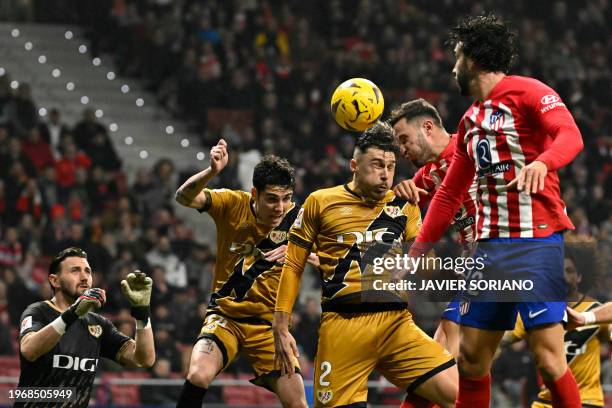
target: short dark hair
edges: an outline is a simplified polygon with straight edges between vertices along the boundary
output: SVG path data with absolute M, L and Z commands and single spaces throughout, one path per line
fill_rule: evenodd
M 369 148 L 377 148 L 387 152 L 392 152 L 397 155 L 400 152 L 399 147 L 395 141 L 393 128 L 387 123 L 378 120 L 374 125 L 363 132 L 356 142 L 355 148 L 364 154 Z
M 432 119 L 436 126 L 443 128 L 442 120 L 436 108 L 426 100 L 419 98 L 402 104 L 397 108 L 392 111 L 387 121 L 392 126 L 393 126 L 402 119 L 409 121 L 417 117 L 425 116 Z
M 253 174 L 253 186 L 260 192 L 264 190 L 268 186 L 278 186 L 294 190 L 295 184 L 295 170 L 286 159 L 272 155 L 267 155 L 255 166 Z
M 460 42 L 462 43 L 462 51 L 466 57 L 470 58 L 480 69 L 489 72 L 499 72 L 508 73 L 512 63 L 517 53 L 516 40 L 516 36 L 505 23 L 501 21 L 493 14 L 488 15 L 470 16 L 463 19 L 454 27 L 450 30 L 448 43 L 453 47 Z
M 85 251 L 80 248 L 76 247 L 70 247 L 63 250 L 58 253 L 52 261 L 49 267 L 49 274 L 57 274 L 60 269 L 60 264 L 68 257 L 78 257 L 87 259 L 87 255 Z

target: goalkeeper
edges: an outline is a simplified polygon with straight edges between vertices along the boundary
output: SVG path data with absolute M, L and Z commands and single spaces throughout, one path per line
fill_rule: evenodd
M 18 387 L 68 387 L 73 389 L 70 401 L 62 405 L 65 400 L 45 403 L 33 400 L 16 402 L 14 407 L 35 407 L 58 406 L 76 408 L 88 406 L 99 356 L 110 359 L 128 367 L 151 367 L 155 360 L 155 353 L 149 306 L 153 281 L 142 272 L 131 273 L 121 283 L 122 290 L 132 306 L 131 313 L 135 319 L 136 329 L 135 340 L 118 331 L 109 320 L 93 311 L 103 306 L 106 300 L 104 289 L 92 288 L 92 270 L 82 249 L 73 247 L 61 251 L 52 262 L 49 268 L 49 281 L 55 296 L 50 300 L 35 303 L 27 307 L 21 317 L 20 332 L 20 351 L 21 369 Z

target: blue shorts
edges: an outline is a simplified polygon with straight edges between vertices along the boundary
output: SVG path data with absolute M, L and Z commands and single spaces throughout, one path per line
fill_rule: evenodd
M 442 315 L 442 319 L 446 319 L 460 325 L 460 300 L 454 300 L 449 302 L 446 307 Z
M 563 234 L 555 233 L 548 237 L 542 238 L 497 238 L 480 242 L 474 256 L 484 260 L 484 268 L 477 272 L 472 271 L 468 277 L 468 286 L 471 280 L 487 280 L 528 281 L 532 282 L 532 290 L 498 291 L 469 291 L 464 293 L 459 308 L 461 312 L 460 321 L 462 325 L 489 330 L 514 330 L 517 313 L 520 313 L 526 329 L 541 325 L 561 322 L 566 319 L 566 310 L 567 285 L 564 278 L 564 263 Z

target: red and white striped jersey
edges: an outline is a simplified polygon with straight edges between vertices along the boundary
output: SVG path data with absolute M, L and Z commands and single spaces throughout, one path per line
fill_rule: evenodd
M 440 155 L 437 160 L 426 164 L 419 169 L 412 179 L 416 186 L 430 192 L 427 196 L 421 198 L 419 205 L 422 209 L 433 198 L 445 177 L 452 160 L 454 153 L 457 139 L 456 135 L 452 135 L 449 143 Z M 474 242 L 476 238 L 476 194 L 477 184 L 475 179 L 467 192 L 459 209 L 455 215 L 452 223 L 459 234 L 461 243 L 465 244 Z
M 443 182 L 431 203 L 417 242 L 434 243 L 440 238 L 448 226 L 475 176 L 477 176 L 477 239 L 504 237 L 521 238 L 546 237 L 557 231 L 575 228 L 566 213 L 565 205 L 561 198 L 557 169 L 570 163 L 583 147 L 581 135 L 570 113 L 556 92 L 536 79 L 517 76 L 506 76 L 498 82 L 484 101 L 475 101 L 464 115 L 459 125 L 455 152 L 452 163 Z M 549 171 L 546 177 L 544 190 L 530 195 L 507 186 L 519 173 L 521 169 L 534 161 L 540 161 L 546 164 Z

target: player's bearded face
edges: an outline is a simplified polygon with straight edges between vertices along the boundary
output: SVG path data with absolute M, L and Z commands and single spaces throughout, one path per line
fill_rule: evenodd
M 293 191 L 292 189 L 280 186 L 267 186 L 261 193 L 254 190 L 253 195 L 255 198 L 255 211 L 258 222 L 268 226 L 275 227 L 279 225 L 292 204 L 292 197 Z
M 432 155 L 432 150 L 426 138 L 422 129 L 418 127 L 416 123 L 410 122 L 403 118 L 394 125 L 394 130 L 400 149 L 400 154 L 406 159 L 413 162 L 416 166 L 420 167 L 424 165 Z
M 354 179 L 356 187 L 364 197 L 378 201 L 384 197 L 391 187 L 393 182 L 396 160 L 394 153 L 375 148 L 370 148 L 364 153 L 360 153 L 354 160 Z
M 86 259 L 78 257 L 68 257 L 61 263 L 61 271 L 57 275 L 57 281 L 59 284 L 59 291 L 66 297 L 74 300 L 84 293 L 88 289 L 92 287 L 92 278 L 91 269 Z

